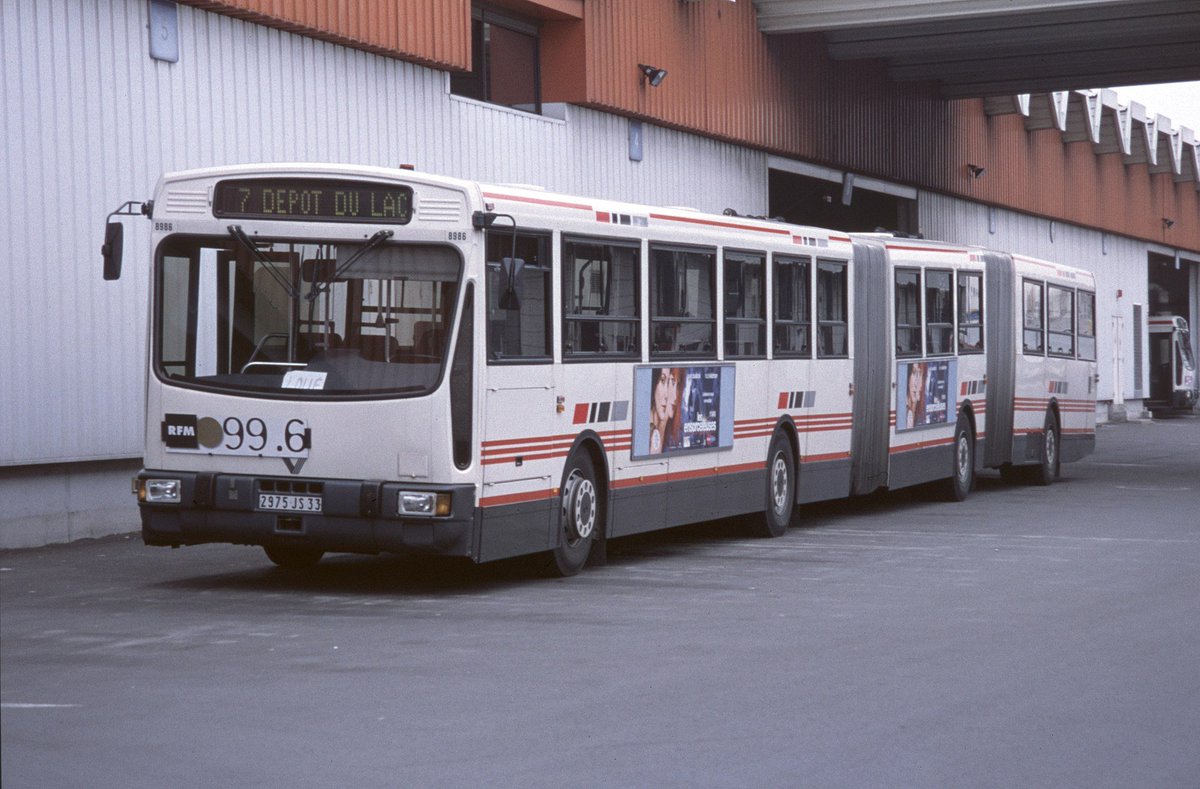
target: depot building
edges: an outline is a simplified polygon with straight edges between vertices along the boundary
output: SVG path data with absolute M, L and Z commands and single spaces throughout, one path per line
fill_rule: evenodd
M 5 183 L 0 206 L 10 247 L 0 326 L 0 548 L 25 547 L 139 529 L 129 478 L 142 465 L 151 223 L 130 220 L 125 234 L 125 276 L 111 283 L 101 277 L 99 248 L 107 214 L 128 200 L 147 201 L 162 172 L 249 162 L 334 162 L 401 167 L 481 181 L 528 184 L 598 198 L 767 217 L 844 231 L 882 231 L 1003 250 L 1084 268 L 1097 276 L 1098 419 L 1145 418 L 1154 396 L 1152 319 L 1169 314 L 1200 323 L 1200 164 L 1195 131 L 1118 99 L 1113 91 L 1080 88 L 1085 73 L 1053 84 L 1030 74 L 991 84 L 946 65 L 922 70 L 861 31 L 824 29 L 798 17 L 799 3 L 776 0 L 396 0 L 351 4 L 328 0 L 289 5 L 262 0 L 114 0 L 110 3 L 49 0 L 0 6 L 5 55 L 2 128 Z

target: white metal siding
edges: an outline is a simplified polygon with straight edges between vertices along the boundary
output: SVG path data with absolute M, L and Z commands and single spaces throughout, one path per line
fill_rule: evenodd
M 260 161 L 333 161 L 393 166 L 408 162 L 430 172 L 497 182 L 522 182 L 604 198 L 766 213 L 766 155 L 668 129 L 644 126 L 644 161 L 628 160 L 626 119 L 570 106 L 563 122 L 450 97 L 446 73 L 179 6 L 180 60 L 172 65 L 149 58 L 146 0 L 0 0 L 0 42 L 5 56 L 0 92 L 3 185 L 0 208 L 7 251 L 0 268 L 0 465 L 139 456 L 142 445 L 149 223 L 139 218 L 127 219 L 125 276 L 118 282 L 103 282 L 98 251 L 106 213 L 128 199 L 148 199 L 160 172 L 210 165 Z

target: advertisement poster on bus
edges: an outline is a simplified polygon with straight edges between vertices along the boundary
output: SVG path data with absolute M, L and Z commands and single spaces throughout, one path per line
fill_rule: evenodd
M 735 367 L 728 365 L 699 366 L 643 367 L 635 369 L 634 425 L 632 439 L 632 457 L 638 457 L 727 448 L 732 446 L 733 428 Z
M 953 397 L 956 375 L 956 359 L 898 362 L 897 369 L 896 431 L 902 431 L 947 423 L 954 406 Z

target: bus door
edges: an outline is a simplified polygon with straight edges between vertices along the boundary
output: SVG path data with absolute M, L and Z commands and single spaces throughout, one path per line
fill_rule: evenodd
M 557 392 L 552 352 L 551 313 L 551 273 L 548 236 L 516 234 L 515 250 L 512 231 L 491 232 L 487 236 L 486 307 L 487 355 L 482 387 L 483 421 L 480 453 L 483 475 L 480 503 L 484 511 L 480 553 L 482 561 L 547 549 L 551 546 L 555 497 L 565 453 L 562 436 L 556 436 Z
M 815 265 L 816 360 L 811 380 L 815 398 L 810 419 L 800 427 L 808 433 L 804 465 L 799 476 L 800 497 L 803 501 L 844 497 L 850 493 L 852 404 L 854 400 L 854 365 L 850 340 L 850 262 L 843 259 L 816 258 Z

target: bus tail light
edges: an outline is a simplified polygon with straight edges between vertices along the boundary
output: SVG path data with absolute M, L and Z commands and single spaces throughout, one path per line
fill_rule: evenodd
M 138 499 L 140 503 L 155 504 L 177 504 L 181 502 L 181 481 L 177 479 L 163 479 L 151 478 L 140 481 L 138 489 Z
M 398 510 L 401 515 L 430 516 L 448 516 L 451 512 L 451 494 L 447 492 L 407 491 L 400 491 L 398 495 Z

